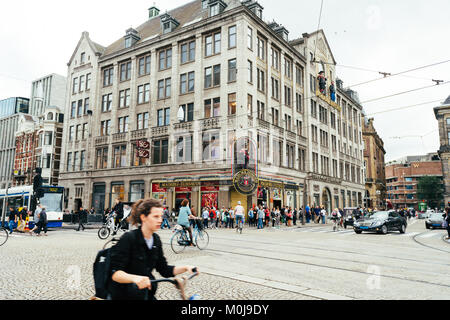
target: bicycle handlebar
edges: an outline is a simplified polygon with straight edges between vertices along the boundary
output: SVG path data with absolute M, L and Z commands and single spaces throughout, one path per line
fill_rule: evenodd
M 176 278 L 165 278 L 161 279 L 151 280 L 151 284 L 152 283 L 169 282 L 173 284 L 177 284 L 177 280 L 174 279 Z M 194 273 L 187 278 L 186 280 L 190 280 L 195 277 L 198 276 L 199 272 L 198 273 L 197 268 L 194 268 L 193 271 Z

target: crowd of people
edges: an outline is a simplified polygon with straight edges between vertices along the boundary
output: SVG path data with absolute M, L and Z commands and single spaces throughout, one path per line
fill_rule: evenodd
M 8 221 L 7 228 L 10 234 L 14 232 L 24 233 L 28 233 L 31 235 L 35 235 L 40 236 L 42 231 L 44 236 L 47 236 L 47 227 L 48 221 L 47 217 L 46 208 L 40 204 L 38 204 L 33 214 L 27 207 L 20 207 L 17 209 L 13 206 L 9 206 Z M 31 221 L 31 217 L 33 217 L 33 221 Z M 34 227 L 30 229 L 31 225 Z

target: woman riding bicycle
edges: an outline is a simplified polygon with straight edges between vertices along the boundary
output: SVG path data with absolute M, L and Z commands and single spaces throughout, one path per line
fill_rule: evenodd
M 192 213 L 189 207 L 189 201 L 186 199 L 184 199 L 181 204 L 180 212 L 179 214 L 177 223 L 183 227 L 188 231 L 189 235 L 189 241 L 191 242 L 191 246 L 195 246 L 193 243 L 192 228 L 190 224 L 189 219 L 198 219 Z
M 151 279 L 155 279 L 151 272 L 155 269 L 164 277 L 172 277 L 187 272 L 193 273 L 194 267 L 188 266 L 172 266 L 168 265 L 162 249 L 162 243 L 159 237 L 155 232 L 159 230 L 162 223 L 163 207 L 160 201 L 154 199 L 138 200 L 133 206 L 131 217 L 131 224 L 140 226 L 139 228 L 124 234 L 116 245 L 111 248 L 111 258 L 112 280 L 109 285 L 109 290 L 112 300 L 156 300 L 154 296 L 157 288 L 155 284 L 151 286 Z

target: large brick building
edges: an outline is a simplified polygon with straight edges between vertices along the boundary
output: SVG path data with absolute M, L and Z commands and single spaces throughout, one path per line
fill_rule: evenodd
M 418 211 L 417 187 L 419 179 L 425 176 L 435 176 L 441 179 L 443 178 L 442 167 L 441 162 L 437 154 L 429 154 L 425 156 L 414 156 L 406 157 L 393 163 L 388 163 L 385 170 L 386 174 L 387 199 L 395 208 L 406 207 L 413 207 Z

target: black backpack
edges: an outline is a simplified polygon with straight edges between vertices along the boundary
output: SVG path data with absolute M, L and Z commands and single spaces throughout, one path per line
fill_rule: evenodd
M 95 261 L 93 265 L 93 273 L 95 289 L 95 297 L 102 299 L 108 299 L 108 285 L 111 280 L 112 273 L 111 266 L 111 248 L 107 248 L 99 251 L 96 257 Z

